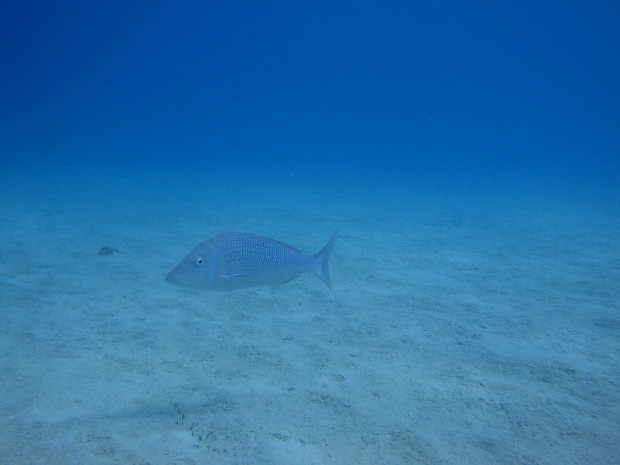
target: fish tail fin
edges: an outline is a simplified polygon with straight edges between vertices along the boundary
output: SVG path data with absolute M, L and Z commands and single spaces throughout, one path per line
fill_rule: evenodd
M 314 265 L 312 271 L 318 276 L 322 279 L 329 289 L 331 289 L 331 284 L 329 268 L 329 260 L 338 232 L 339 231 L 335 231 L 327 244 L 320 252 L 315 255 Z

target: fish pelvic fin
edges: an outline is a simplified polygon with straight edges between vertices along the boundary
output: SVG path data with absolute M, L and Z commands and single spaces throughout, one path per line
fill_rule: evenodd
M 331 289 L 331 282 L 329 268 L 329 260 L 338 232 L 339 231 L 335 231 L 329 241 L 326 245 L 320 252 L 315 255 L 314 265 L 312 271 L 318 276 L 322 279 L 329 289 Z

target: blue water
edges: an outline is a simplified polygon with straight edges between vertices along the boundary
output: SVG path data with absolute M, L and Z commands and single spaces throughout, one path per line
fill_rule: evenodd
M 356 184 L 367 177 L 413 176 L 436 179 L 449 175 L 459 180 L 517 179 L 575 185 L 603 183 L 615 190 L 618 186 L 620 38 L 617 31 L 620 9 L 613 1 L 582 5 L 555 1 L 536 6 L 513 2 L 475 7 L 455 4 L 396 3 L 385 6 L 378 2 L 266 2 L 237 2 L 215 5 L 192 2 L 176 7 L 164 2 L 126 5 L 125 1 L 86 6 L 81 2 L 40 3 L 5 6 L 2 17 L 2 118 L 0 144 L 3 164 L 93 165 L 101 162 L 122 164 L 123 168 L 166 170 L 202 169 L 227 173 L 245 169 L 265 173 L 299 170 L 318 175 L 328 173 Z
M 172 459 L 222 463 L 618 463 L 620 434 L 619 388 L 620 290 L 620 4 L 612 1 L 459 3 L 346 1 L 340 2 L 120 2 L 13 2 L 0 8 L 0 209 L 2 213 L 0 287 L 4 363 L 0 373 L 2 426 L 14 436 L 0 441 L 0 453 L 7 462 L 94 463 L 107 453 L 113 463 L 166 463 Z M 331 293 L 309 277 L 272 289 L 216 297 L 167 287 L 164 274 L 200 241 L 227 230 L 262 234 L 314 253 L 336 228 L 341 232 L 333 253 Z M 113 419 L 89 404 L 83 371 L 110 396 L 101 401 Z M 185 383 L 163 377 L 166 353 L 184 370 Z M 111 374 L 125 371 L 144 387 L 128 395 Z M 291 375 L 283 375 L 269 358 L 287 352 Z M 108 257 L 95 256 L 104 244 L 121 251 Z M 143 336 L 156 356 L 130 342 Z M 146 417 L 154 426 L 143 434 L 133 433 Z M 193 425 L 214 442 L 193 439 Z M 255 381 L 249 393 L 240 391 L 246 377 Z M 56 452 L 45 452 L 47 442 L 57 444 Z M 90 350 L 103 358 L 85 360 Z M 198 370 L 191 360 L 208 360 Z M 70 364 L 82 359 L 83 370 Z

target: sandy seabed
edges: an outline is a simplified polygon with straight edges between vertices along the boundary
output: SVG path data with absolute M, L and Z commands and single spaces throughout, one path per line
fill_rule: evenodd
M 294 180 L 278 185 L 220 183 L 206 186 L 161 178 L 136 180 L 88 178 L 4 178 L 0 192 L 0 455 L 2 464 L 491 464 L 618 464 L 620 457 L 620 218 L 615 207 L 543 196 L 434 190 L 377 192 L 299 187 Z M 314 254 L 337 228 L 340 233 L 331 259 L 332 291 L 310 274 L 280 286 L 221 293 L 193 291 L 166 283 L 163 276 L 198 242 L 223 231 L 244 231 L 267 235 Z M 97 255 L 102 246 L 118 249 L 118 253 Z

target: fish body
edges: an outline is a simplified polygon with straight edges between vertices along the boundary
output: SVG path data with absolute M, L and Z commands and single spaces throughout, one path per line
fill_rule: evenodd
M 194 249 L 166 276 L 166 280 L 188 287 L 210 290 L 236 290 L 250 287 L 274 285 L 289 281 L 306 272 L 312 272 L 321 278 L 329 288 L 331 288 L 328 261 L 338 232 L 335 232 L 325 247 L 316 255 L 307 255 L 296 249 L 281 242 L 261 236 L 247 233 L 228 233 L 215 236 L 202 242 Z

